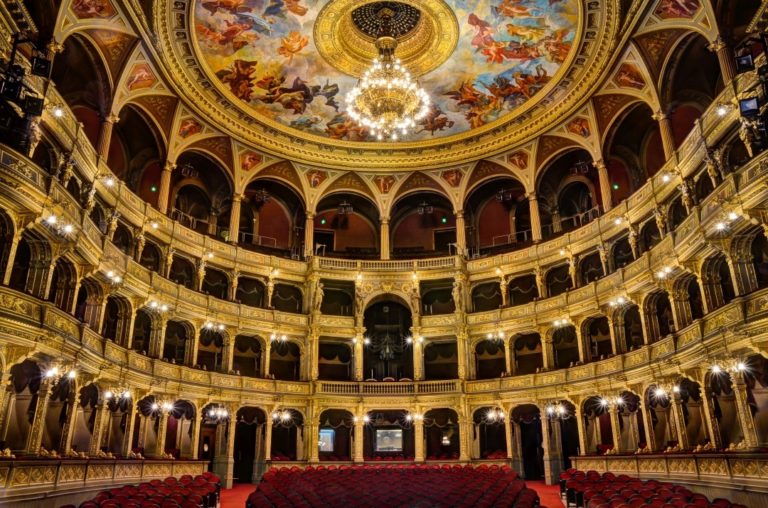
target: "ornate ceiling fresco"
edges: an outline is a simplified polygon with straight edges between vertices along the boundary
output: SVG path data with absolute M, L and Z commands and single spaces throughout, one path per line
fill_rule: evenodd
M 344 94 L 355 85 L 357 77 L 373 57 L 375 8 L 353 0 L 195 0 L 193 21 L 197 51 L 211 77 L 227 94 L 246 104 L 259 119 L 306 133 L 339 140 L 366 141 L 370 136 L 347 117 L 342 104 Z M 432 95 L 433 112 L 420 122 L 411 140 L 422 140 L 459 134 L 505 121 L 525 104 L 536 99 L 556 84 L 570 58 L 579 30 L 580 9 L 578 0 L 425 0 L 406 3 L 378 2 L 396 12 L 401 44 L 397 54 L 414 74 L 420 75 L 421 85 Z
M 523 144 L 578 115 L 617 55 L 612 50 L 628 32 L 621 30 L 622 11 L 618 0 L 404 0 L 394 1 L 334 0 L 157 0 L 152 4 L 154 49 L 165 64 L 173 89 L 197 116 L 243 145 L 258 147 L 262 152 L 301 163 L 342 169 L 393 170 L 446 167 L 491 156 Z M 429 94 L 435 107 L 408 138 L 395 142 L 376 142 L 345 115 L 344 97 L 376 55 L 376 12 L 385 6 L 392 11 L 399 44 L 396 54 Z

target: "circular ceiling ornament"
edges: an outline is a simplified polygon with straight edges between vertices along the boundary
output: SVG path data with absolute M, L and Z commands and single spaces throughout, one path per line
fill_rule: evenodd
M 459 39 L 459 26 L 453 11 L 447 3 L 441 0 L 407 0 L 403 2 L 372 2 L 361 5 L 360 0 L 332 0 L 319 12 L 313 28 L 313 38 L 318 52 L 331 66 L 345 74 L 355 77 L 361 77 L 379 53 L 375 44 L 381 21 L 379 15 L 384 8 L 392 11 L 393 35 L 398 40 L 398 57 L 414 76 L 418 77 L 436 69 L 446 61 L 454 51 Z

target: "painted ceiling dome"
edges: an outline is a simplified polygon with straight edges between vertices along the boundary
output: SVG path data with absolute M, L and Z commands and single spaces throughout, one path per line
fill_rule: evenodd
M 195 0 L 194 15 L 196 50 L 209 75 L 229 96 L 247 105 L 258 120 L 312 135 L 351 141 L 369 141 L 369 133 L 355 124 L 344 111 L 342 95 L 354 86 L 362 68 L 375 56 L 371 49 L 376 35 L 376 12 L 384 8 L 392 12 L 396 37 L 403 40 L 398 56 L 417 76 L 434 101 L 431 113 L 419 122 L 412 140 L 434 139 L 480 129 L 507 120 L 524 105 L 537 99 L 556 84 L 570 58 L 579 32 L 580 2 L 576 0 L 495 1 L 435 0 L 408 3 L 392 2 L 365 3 L 342 0 L 327 2 L 316 0 Z
M 384 1 L 335 0 L 159 0 L 152 7 L 158 22 L 156 47 L 171 66 L 177 89 L 207 117 L 237 140 L 258 145 L 267 152 L 299 162 L 357 169 L 404 169 L 466 162 L 508 149 L 511 145 L 535 138 L 574 113 L 598 83 L 611 58 L 610 43 L 620 36 L 620 9 L 616 1 L 542 0 L 418 0 Z M 377 57 L 376 42 L 383 12 L 387 13 L 397 45 L 396 55 L 431 98 L 431 108 L 406 138 L 397 142 L 380 142 L 348 116 L 343 99 Z

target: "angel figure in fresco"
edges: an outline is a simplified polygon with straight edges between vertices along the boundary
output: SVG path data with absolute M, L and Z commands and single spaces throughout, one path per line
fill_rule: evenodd
M 285 77 L 279 77 L 267 85 L 268 94 L 254 96 L 255 99 L 267 104 L 280 104 L 284 109 L 293 111 L 296 114 L 302 114 L 306 109 L 307 104 L 312 102 L 316 94 L 320 91 L 320 87 L 315 85 L 310 86 L 298 76 L 294 81 L 291 87 L 278 86 L 284 82 Z M 260 88 L 264 88 L 260 85 L 265 81 L 263 79 L 259 81 Z
M 471 42 L 471 46 L 476 47 L 478 51 L 494 43 L 493 34 L 494 29 L 489 23 L 481 19 L 473 13 L 471 13 L 468 18 L 468 23 L 476 29 L 476 33 Z
M 529 17 L 533 15 L 529 7 L 522 5 L 525 0 L 502 0 L 500 4 L 492 8 L 494 13 L 496 16 L 513 18 L 518 17 Z
M 306 6 L 301 5 L 301 0 L 284 0 L 285 5 L 288 10 L 289 11 L 298 16 L 303 16 L 307 13 L 308 9 Z
M 344 139 L 352 141 L 362 141 L 368 139 L 369 135 L 368 130 L 359 125 L 345 114 L 338 114 L 326 124 L 326 134 L 333 139 Z
M 108 0 L 75 0 L 72 5 L 72 9 L 79 18 L 102 18 L 111 16 L 114 12 L 113 8 Z
M 216 75 L 223 83 L 228 84 L 232 93 L 241 100 L 250 101 L 252 97 L 254 88 L 254 77 L 252 76 L 256 69 L 257 62 L 238 59 L 237 58 L 228 69 L 219 70 Z
M 300 52 L 308 43 L 308 36 L 302 36 L 300 32 L 292 31 L 286 36 L 281 39 L 281 44 L 277 51 L 279 55 L 288 58 L 288 64 L 292 61 L 294 55 Z
M 645 82 L 637 68 L 630 64 L 623 64 L 620 68 L 616 75 L 615 81 L 619 86 L 640 89 L 644 88 Z
M 436 103 L 432 103 L 426 116 L 417 123 L 422 127 L 419 132 L 429 131 L 433 136 L 436 131 L 441 131 L 447 128 L 449 129 L 454 126 L 455 122 L 449 119 Z
M 201 3 L 202 7 L 209 11 L 211 14 L 215 14 L 219 10 L 225 10 L 234 13 L 241 9 L 246 9 L 245 0 L 203 0 Z
M 572 46 L 572 42 L 567 42 L 563 39 L 569 34 L 568 28 L 555 31 L 552 35 L 541 40 L 540 42 L 544 49 L 545 54 L 550 61 L 557 63 L 563 63 L 567 57 Z
M 546 36 L 547 32 L 547 26 L 540 24 L 538 26 L 532 25 L 518 25 L 510 23 L 506 25 L 506 27 L 509 36 L 530 42 L 537 42 Z

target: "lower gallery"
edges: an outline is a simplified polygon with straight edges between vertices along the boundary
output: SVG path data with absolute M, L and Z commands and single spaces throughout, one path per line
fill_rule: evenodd
M 768 507 L 768 10 L 768 2 L 754 0 L 8 0 L 0 4 L 0 422 L 0 506 L 27 508 L 408 507 Z

